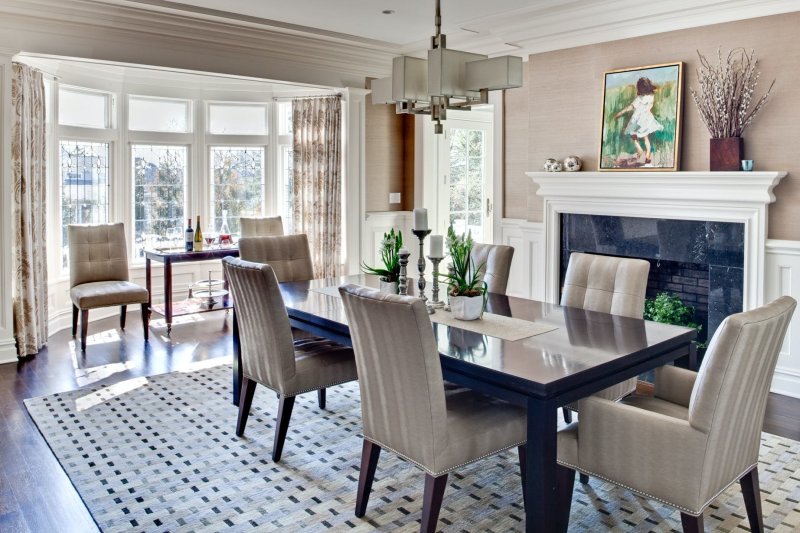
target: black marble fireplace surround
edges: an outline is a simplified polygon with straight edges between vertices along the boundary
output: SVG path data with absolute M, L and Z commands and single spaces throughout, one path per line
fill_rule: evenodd
M 561 213 L 561 255 L 560 278 L 562 287 L 570 253 L 582 252 L 647 259 L 651 265 L 646 296 L 653 297 L 662 291 L 677 295 L 688 305 L 695 307 L 697 322 L 703 325 L 698 341 L 709 339 L 726 315 L 742 311 L 743 306 L 744 260 L 744 224 L 723 222 L 588 215 Z

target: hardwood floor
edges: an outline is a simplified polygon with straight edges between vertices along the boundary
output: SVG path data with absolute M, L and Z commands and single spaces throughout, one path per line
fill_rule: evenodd
M 68 329 L 53 335 L 47 348 L 34 358 L 14 364 L 0 365 L 0 532 L 78 532 L 97 531 L 96 525 L 73 487 L 28 415 L 22 403 L 24 399 L 98 384 L 107 385 L 135 377 L 155 375 L 184 368 L 191 363 L 221 357 L 231 358 L 232 349 L 231 330 L 232 316 L 219 312 L 187 316 L 173 326 L 171 338 L 166 336 L 166 328 L 155 319 L 148 346 L 143 344 L 139 314 L 131 311 L 125 332 L 118 330 L 118 317 L 113 317 L 90 324 L 86 353 L 81 356 L 78 340 L 72 338 Z M 800 441 L 800 400 L 776 395 L 770 395 L 764 429 L 772 433 Z

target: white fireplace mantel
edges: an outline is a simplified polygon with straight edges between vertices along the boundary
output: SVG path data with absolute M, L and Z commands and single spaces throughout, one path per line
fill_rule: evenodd
M 764 267 L 767 232 L 767 206 L 776 200 L 772 190 L 787 173 L 779 171 L 759 172 L 612 172 L 526 172 L 539 187 L 537 194 L 544 198 L 545 265 L 545 298 L 551 302 L 557 302 L 559 291 L 560 213 L 567 213 L 652 218 L 715 221 L 743 223 L 745 237 L 743 306 L 745 310 L 764 304 Z

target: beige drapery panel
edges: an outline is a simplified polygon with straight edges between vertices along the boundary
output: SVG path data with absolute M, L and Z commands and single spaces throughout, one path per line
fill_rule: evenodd
M 12 102 L 14 117 L 12 133 L 12 171 L 14 188 L 13 203 L 13 243 L 14 293 L 13 301 L 14 331 L 19 357 L 35 354 L 46 344 L 48 333 L 48 290 L 46 248 L 46 136 L 44 87 L 42 73 L 24 64 L 13 63 Z
M 341 181 L 341 98 L 337 96 L 325 97 L 293 99 L 292 109 L 293 131 L 293 213 L 294 233 L 306 233 L 310 246 L 315 278 L 339 276 L 342 272 L 341 245 L 342 228 L 341 221 L 342 194 Z

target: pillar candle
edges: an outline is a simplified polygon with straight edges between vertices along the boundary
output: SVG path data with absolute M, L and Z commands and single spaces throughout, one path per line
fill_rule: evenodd
M 413 211 L 414 230 L 428 230 L 427 210 L 426 208 L 415 208 Z
M 443 235 L 430 235 L 430 244 L 429 253 L 430 257 L 439 258 L 444 257 L 443 248 Z

